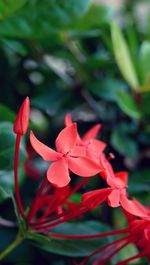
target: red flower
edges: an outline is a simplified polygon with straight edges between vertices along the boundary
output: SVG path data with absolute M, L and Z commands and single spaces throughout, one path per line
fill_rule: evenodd
M 150 220 L 150 209 L 144 206 L 139 202 L 135 199 L 129 200 L 125 197 L 123 198 L 122 199 L 122 206 L 124 209 L 126 211 L 132 215 L 140 217 L 147 220 Z
M 112 207 L 117 207 L 121 205 L 122 205 L 122 198 L 127 197 L 126 192 L 126 182 L 125 184 L 122 180 L 127 173 L 128 172 L 119 172 L 115 174 L 114 179 L 109 180 L 107 183 L 109 184 L 109 188 L 99 189 L 87 192 L 82 197 L 83 201 L 89 205 L 89 207 L 94 208 L 98 206 L 105 201 L 108 200 L 108 204 Z
M 100 155 L 104 150 L 106 147 L 106 143 L 105 143 L 102 141 L 95 139 L 100 130 L 102 126 L 100 124 L 96 124 L 84 134 L 82 138 L 81 138 L 79 134 L 77 136 L 77 146 L 84 146 L 85 148 L 87 157 L 88 157 L 91 159 L 97 160 L 97 163 L 99 163 L 99 159 Z M 65 118 L 65 124 L 67 127 L 73 124 L 70 114 L 67 114 Z
M 20 108 L 15 121 L 13 129 L 14 133 L 21 135 L 24 135 L 25 134 L 28 127 L 29 118 L 30 110 L 30 102 L 28 97 L 26 97 L 26 98 L 23 102 Z
M 85 150 L 84 146 L 76 146 L 77 140 L 77 135 L 78 137 L 76 125 L 74 122 L 73 124 L 63 129 L 59 134 L 55 142 L 57 152 L 42 143 L 34 136 L 33 132 L 30 133 L 30 141 L 32 146 L 39 155 L 41 155 L 44 160 L 49 161 L 53 161 L 52 165 L 49 168 L 47 172 L 47 177 L 49 181 L 54 185 L 58 187 L 64 187 L 70 182 L 69 169 L 74 173 L 81 176 L 86 177 L 92 176 L 99 172 L 99 165 L 93 161 L 86 157 Z
M 102 169 L 100 173 L 108 184 L 109 188 L 101 189 L 94 190 L 86 193 L 82 196 L 83 201 L 88 204 L 94 205 L 95 208 L 106 200 L 108 200 L 108 204 L 112 207 L 117 207 L 121 205 L 122 205 L 122 199 L 124 199 L 124 197 L 128 201 L 126 191 L 127 186 L 128 174 L 127 172 L 120 172 L 114 173 L 113 168 L 112 168 L 110 163 L 109 162 L 106 158 L 104 154 L 103 153 L 100 157 L 100 164 Z

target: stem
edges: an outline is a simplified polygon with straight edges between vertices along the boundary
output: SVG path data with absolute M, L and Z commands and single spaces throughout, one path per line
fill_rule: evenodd
M 117 240 L 113 242 L 108 243 L 102 246 L 96 250 L 84 259 L 83 260 L 80 264 L 81 265 L 86 265 L 91 258 L 97 254 L 98 254 L 111 246 L 115 246 L 117 244 L 118 246 L 118 244 L 123 242 L 124 241 L 128 240 L 129 239 L 128 236 Z
M 70 213 L 67 210 L 67 214 L 64 214 L 64 213 L 59 216 L 62 216 L 62 220 L 60 217 L 60 220 L 57 220 L 57 218 L 52 219 L 49 221 L 55 221 L 49 224 L 46 224 L 46 221 L 45 224 L 41 225 L 32 224 L 34 227 L 36 231 L 44 231 L 45 229 L 49 229 L 55 226 L 70 220 L 75 218 L 81 215 L 82 214 L 83 214 L 88 210 L 86 209 L 82 208 L 76 211 L 74 211 Z
M 128 240 L 120 246 L 113 252 L 102 262 L 99 260 L 101 262 L 96 264 L 97 265 L 104 265 L 108 264 L 108 263 L 112 257 L 116 254 L 126 246 L 130 243 L 129 242 Z
M 28 213 L 27 219 L 28 223 L 29 223 L 31 219 L 35 216 L 37 210 L 38 202 L 40 197 L 48 182 L 47 178 L 45 178 L 40 187 L 31 205 L 30 209 Z
M 71 192 L 70 192 L 65 196 L 62 198 L 58 198 L 55 196 L 54 195 L 47 209 L 44 213 L 38 220 L 38 221 L 35 223 L 40 224 L 44 222 L 45 224 L 45 218 L 49 215 L 54 211 L 58 208 L 56 207 L 62 206 L 65 202 L 70 197 L 76 192 L 84 185 L 89 181 L 90 177 L 88 178 L 86 178 L 82 180 L 82 181 L 77 184 L 78 185 L 74 187 Z
M 103 237 L 116 235 L 124 233 L 128 233 L 128 229 L 122 229 L 118 230 L 110 232 L 106 232 L 88 235 L 74 235 L 58 234 L 51 232 L 47 233 L 47 235 L 53 237 L 53 238 L 68 239 L 86 239 L 101 238 Z
M 14 241 L 2 252 L 0 254 L 0 261 L 2 261 L 7 255 L 13 251 L 13 249 L 15 249 L 24 239 L 24 237 L 19 235 L 18 235 Z
M 125 260 L 121 262 L 117 263 L 117 265 L 125 265 L 129 263 L 129 262 L 142 257 L 144 256 L 144 253 L 138 253 L 137 255 L 133 256 L 132 257 Z
M 23 207 L 20 194 L 19 189 L 18 174 L 18 168 L 19 152 L 21 137 L 21 135 L 17 134 L 16 141 L 15 150 L 14 165 L 14 177 L 15 187 L 15 191 L 17 203 L 20 213 L 25 220 L 26 218 L 26 216 L 25 216 Z

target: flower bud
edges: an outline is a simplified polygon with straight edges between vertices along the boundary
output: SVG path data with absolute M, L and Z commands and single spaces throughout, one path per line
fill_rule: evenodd
M 23 102 L 18 112 L 14 125 L 13 129 L 14 133 L 21 135 L 24 135 L 25 134 L 28 127 L 29 118 L 30 110 L 30 104 L 29 97 L 26 97 L 26 98 Z

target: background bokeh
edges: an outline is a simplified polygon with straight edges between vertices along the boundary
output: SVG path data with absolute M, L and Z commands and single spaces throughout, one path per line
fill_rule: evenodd
M 82 134 L 95 123 L 101 123 L 103 127 L 98 137 L 108 144 L 106 152 L 115 154 L 115 158 L 112 162 L 115 171 L 124 170 L 129 171 L 129 194 L 149 206 L 150 194 L 150 66 L 150 1 L 126 0 L 103 1 L 99 0 L 92 1 L 88 0 L 48 0 L 44 1 L 36 0 L 8 0 L 6 5 L 5 0 L 0 0 L 0 6 L 0 203 L 1 215 L 14 220 L 12 205 L 9 198 L 9 192 L 13 190 L 13 160 L 14 138 L 12 134 L 12 124 L 19 106 L 25 97 L 29 95 L 31 102 L 31 119 L 30 127 L 42 141 L 52 146 L 54 145 L 54 140 L 59 131 L 64 125 L 64 118 L 66 113 L 70 112 L 74 121 L 78 122 L 79 129 Z M 47 164 L 33 154 L 25 169 L 29 176 L 25 178 L 24 162 L 27 157 L 24 144 L 22 144 L 22 152 L 20 164 L 21 186 L 23 196 L 27 204 L 33 193 L 32 189 L 40 182 L 40 176 L 44 174 Z M 12 254 L 6 264 L 38 264 L 38 257 L 42 258 L 45 263 L 57 265 L 70 264 L 68 258 L 44 253 L 35 249 L 29 250 L 29 246 L 24 245 L 19 252 L 26 257 L 25 261 L 20 258 L 16 262 L 16 256 Z M 119 209 L 112 211 L 108 209 L 103 209 L 101 216 L 104 222 L 110 225 L 117 225 L 121 226 L 124 221 Z M 14 232 L 10 233 L 2 229 L 1 236 L 7 244 Z M 99 211 L 95 211 L 86 218 L 99 220 L 100 216 Z M 26 141 L 30 155 L 31 151 L 27 137 Z M 98 180 L 94 179 L 92 184 L 95 188 Z

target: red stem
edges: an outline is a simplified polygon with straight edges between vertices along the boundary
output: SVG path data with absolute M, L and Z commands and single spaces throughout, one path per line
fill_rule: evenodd
M 52 222 L 53 221 L 57 221 L 58 219 L 63 217 L 64 218 L 68 215 L 77 215 L 78 213 L 79 212 L 84 209 L 86 209 L 82 206 L 85 206 L 81 203 L 77 205 L 74 208 L 70 209 L 63 210 L 65 211 L 59 214 L 60 213 L 56 213 L 53 217 L 49 218 L 46 220 L 38 222 L 39 221 L 37 221 L 33 223 L 31 223 L 31 227 L 32 225 L 35 226 L 41 226 Z M 52 209 L 56 212 L 58 208 L 56 206 L 56 209 Z
M 92 265 L 97 265 L 102 263 L 99 262 L 103 261 L 104 263 L 106 259 L 111 252 L 112 255 L 112 251 L 115 249 L 117 249 L 117 246 L 111 245 L 113 246 L 110 246 L 96 259 Z M 118 247 L 120 244 L 119 242 Z
M 113 242 L 108 243 L 99 248 L 83 260 L 80 264 L 81 265 L 86 265 L 87 263 L 90 259 L 91 258 L 105 249 L 110 246 L 115 245 L 121 242 L 129 239 L 128 235 L 127 237 L 122 238 L 117 240 Z
M 106 262 L 110 261 L 110 259 L 122 249 L 127 245 L 129 244 L 129 243 L 128 239 L 125 243 L 121 244 L 121 246 L 120 246 L 113 252 L 103 261 L 100 263 L 99 264 L 100 265 L 104 265 L 109 264 Z M 96 264 L 97 265 L 98 265 L 98 263 Z
M 53 195 L 53 196 L 50 203 L 49 204 L 46 211 L 44 213 L 37 221 L 36 223 L 39 224 L 45 223 L 46 219 L 46 217 L 48 217 L 51 213 L 56 211 L 59 206 L 61 206 L 61 198 L 58 198 L 58 194 L 57 196 L 55 195 Z M 56 216 L 55 217 L 56 219 Z
M 91 235 L 71 235 L 57 234 L 52 232 L 46 233 L 48 236 L 55 238 L 66 239 L 86 239 L 101 238 L 103 237 L 116 235 L 124 233 L 128 233 L 128 229 L 121 229 L 119 230 L 108 232 L 99 233 Z
M 30 209 L 28 213 L 27 218 L 28 223 L 29 223 L 31 219 L 35 216 L 38 208 L 38 202 L 40 197 L 48 182 L 47 178 L 45 178 L 40 187 L 31 205 Z
M 76 184 L 78 185 L 74 187 L 71 192 L 64 197 L 62 198 L 64 199 L 59 198 L 61 199 L 55 197 L 51 202 L 47 210 L 40 218 L 37 222 L 37 223 L 41 224 L 41 223 L 46 221 L 44 219 L 58 207 L 61 205 L 70 197 L 78 190 L 89 181 L 90 178 L 85 178 L 78 184 Z M 57 203 L 56 201 L 57 198 Z
M 136 255 L 131 257 L 132 258 L 129 258 L 123 261 L 116 264 L 117 265 L 124 265 L 129 264 L 127 263 L 136 259 L 144 256 L 144 254 L 142 253 L 140 253 Z
M 77 191 L 90 180 L 88 179 L 91 179 L 91 177 L 85 177 L 82 181 L 75 186 L 69 194 L 68 197 L 72 196 L 76 191 Z
M 14 163 L 14 177 L 15 189 L 16 199 L 18 207 L 19 210 L 22 217 L 26 220 L 26 218 L 23 207 L 22 203 L 19 189 L 18 174 L 18 165 L 19 157 L 19 153 L 21 138 L 22 136 L 19 134 L 17 134 L 15 148 Z
M 61 213 L 62 219 L 59 220 L 49 224 L 37 225 L 35 224 L 37 223 L 34 224 L 36 231 L 42 231 L 46 229 L 49 229 L 55 226 L 70 220 L 71 219 L 72 219 L 86 212 L 87 210 L 83 208 L 82 210 L 82 208 L 77 211 L 72 213 L 71 213 L 67 215 L 62 214 Z

